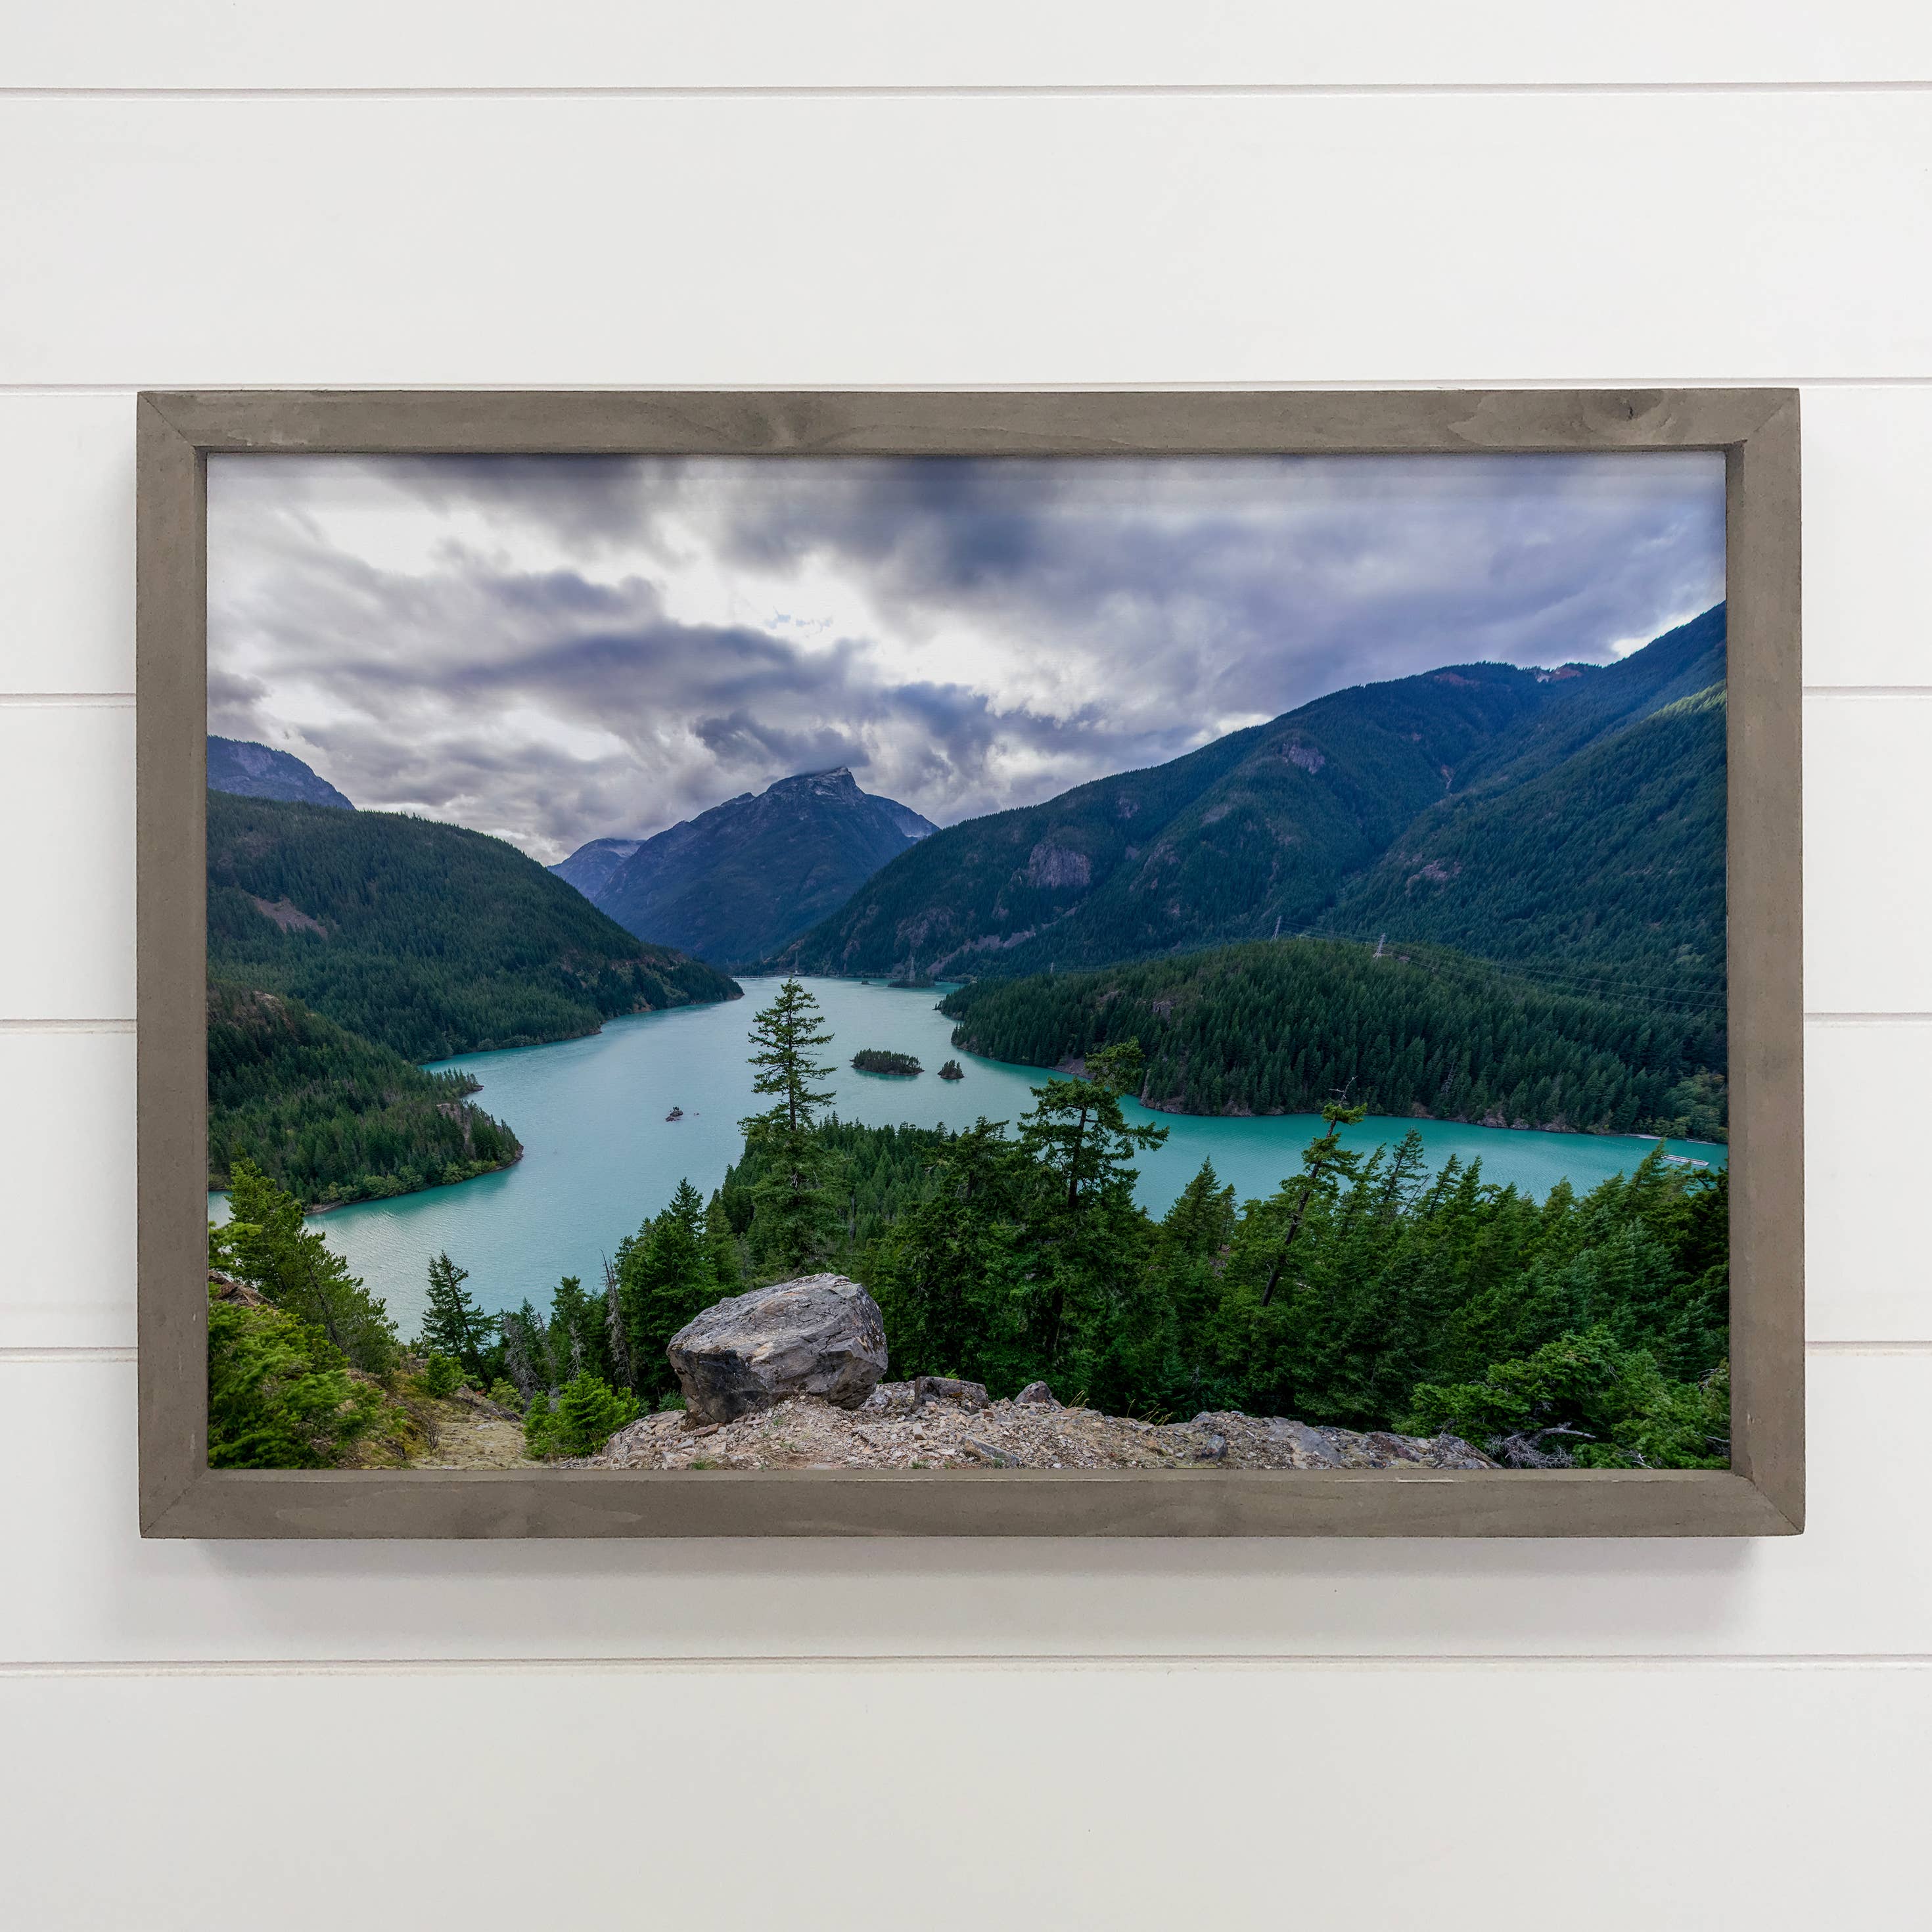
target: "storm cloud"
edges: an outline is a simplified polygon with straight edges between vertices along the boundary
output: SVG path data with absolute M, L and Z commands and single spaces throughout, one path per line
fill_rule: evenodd
M 1603 662 L 1635 647 L 1724 595 L 1722 460 L 1689 455 L 1090 460 L 212 458 L 209 476 L 209 728 L 293 752 L 365 808 L 412 810 L 502 836 L 548 862 L 596 836 L 642 836 L 793 772 L 849 764 L 861 784 L 944 822 L 1036 800 L 1090 778 L 1163 760 L 1338 688 L 1465 662 Z

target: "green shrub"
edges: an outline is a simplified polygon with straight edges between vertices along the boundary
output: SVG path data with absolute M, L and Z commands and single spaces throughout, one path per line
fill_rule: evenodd
M 426 1392 L 433 1398 L 442 1399 L 450 1396 L 461 1385 L 464 1372 L 462 1365 L 452 1357 L 442 1353 L 430 1355 L 421 1379 Z
M 346 1358 L 320 1330 L 282 1309 L 232 1304 L 211 1294 L 209 1308 L 208 1466 L 224 1468 L 303 1468 L 336 1466 L 382 1420 L 386 1405 L 378 1388 L 351 1377 Z
M 551 1402 L 548 1392 L 539 1389 L 532 1396 L 524 1414 L 524 1430 L 526 1453 L 535 1457 L 546 1454 L 551 1420 Z
M 1651 1352 L 1618 1346 L 1607 1325 L 1597 1324 L 1580 1333 L 1565 1334 L 1528 1354 L 1492 1364 L 1479 1381 L 1453 1384 L 1423 1384 L 1414 1390 L 1414 1412 L 1404 1426 L 1421 1435 L 1448 1430 L 1508 1460 L 1560 1458 L 1584 1467 L 1724 1468 L 1729 1465 L 1730 1388 L 1727 1364 L 1698 1382 L 1674 1382 L 1663 1375 Z
M 637 1418 L 640 1407 L 634 1394 L 614 1390 L 605 1382 L 586 1372 L 578 1375 L 553 1402 L 548 1393 L 540 1391 L 532 1398 L 525 1418 L 526 1453 L 540 1457 L 590 1455 L 601 1448 L 610 1436 Z
M 506 1378 L 499 1376 L 491 1384 L 488 1391 L 488 1399 L 501 1407 L 520 1412 L 523 1406 L 522 1398 L 514 1385 Z

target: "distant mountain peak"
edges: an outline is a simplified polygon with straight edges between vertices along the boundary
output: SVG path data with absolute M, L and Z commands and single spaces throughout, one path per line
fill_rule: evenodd
M 643 841 L 634 838 L 604 838 L 591 841 L 572 853 L 566 860 L 549 868 L 592 902 L 614 872 L 635 852 Z
M 818 796 L 846 797 L 863 796 L 849 766 L 842 766 L 820 771 L 798 774 L 773 782 L 766 789 L 766 794 L 796 790 L 806 791 Z
M 676 945 L 714 964 L 752 962 L 766 957 L 840 906 L 884 864 L 938 829 L 909 806 L 863 791 L 848 764 L 778 778 L 756 796 L 745 793 L 663 830 L 615 857 L 624 841 L 592 841 L 553 869 L 632 933 Z
M 241 741 L 211 734 L 207 736 L 207 785 L 209 789 L 235 795 L 353 810 L 352 801 L 303 761 L 290 754 L 254 741 Z

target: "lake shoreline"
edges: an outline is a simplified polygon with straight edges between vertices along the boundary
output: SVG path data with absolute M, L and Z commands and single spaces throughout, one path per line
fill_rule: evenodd
M 520 1160 L 470 1182 L 332 1207 L 312 1222 L 407 1331 L 424 1304 L 427 1262 L 442 1251 L 470 1272 L 470 1289 L 487 1312 L 548 1300 L 562 1274 L 598 1280 L 602 1260 L 665 1205 L 681 1178 L 709 1195 L 743 1152 L 740 1120 L 760 1110 L 746 1058 L 751 1008 L 718 1001 L 611 1018 L 600 1032 L 560 1042 L 464 1056 L 451 1065 L 481 1081 L 479 1103 L 511 1124 L 524 1148 Z M 950 1047 L 951 1020 L 934 1009 L 942 987 L 910 1000 L 875 982 L 808 980 L 835 1036 L 832 1112 L 856 1124 L 970 1129 L 978 1117 L 1013 1124 L 1053 1070 L 992 1061 Z M 1658 1143 L 1629 1137 L 1501 1130 L 1433 1120 L 1373 1118 L 1342 1130 L 1345 1144 L 1365 1156 L 1419 1130 L 1429 1169 L 1482 1162 L 1483 1180 L 1541 1199 L 1560 1182 L 1582 1193 L 1616 1172 L 1630 1172 Z M 1129 1100 L 1130 1119 L 1169 1129 L 1166 1145 L 1137 1160 L 1136 1202 L 1158 1219 L 1207 1160 L 1240 1199 L 1266 1197 L 1296 1172 L 1321 1117 L 1157 1116 Z M 904 1053 L 921 1061 L 925 1073 L 910 1078 L 862 1074 L 844 1064 L 860 1046 Z M 1724 1163 L 1726 1153 L 1718 1144 L 1670 1144 L 1676 1154 Z M 754 1008 L 769 1003 L 778 982 L 752 982 L 744 988 Z M 963 1064 L 962 1079 L 944 1082 L 933 1070 L 950 1053 Z

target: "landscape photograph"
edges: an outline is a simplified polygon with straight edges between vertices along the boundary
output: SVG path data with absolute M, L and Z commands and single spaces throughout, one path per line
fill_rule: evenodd
M 1168 1470 L 1723 1468 L 1730 1466 L 1724 472 L 1720 454 L 1085 458 L 211 456 L 208 463 L 208 1460 L 221 1468 Z

